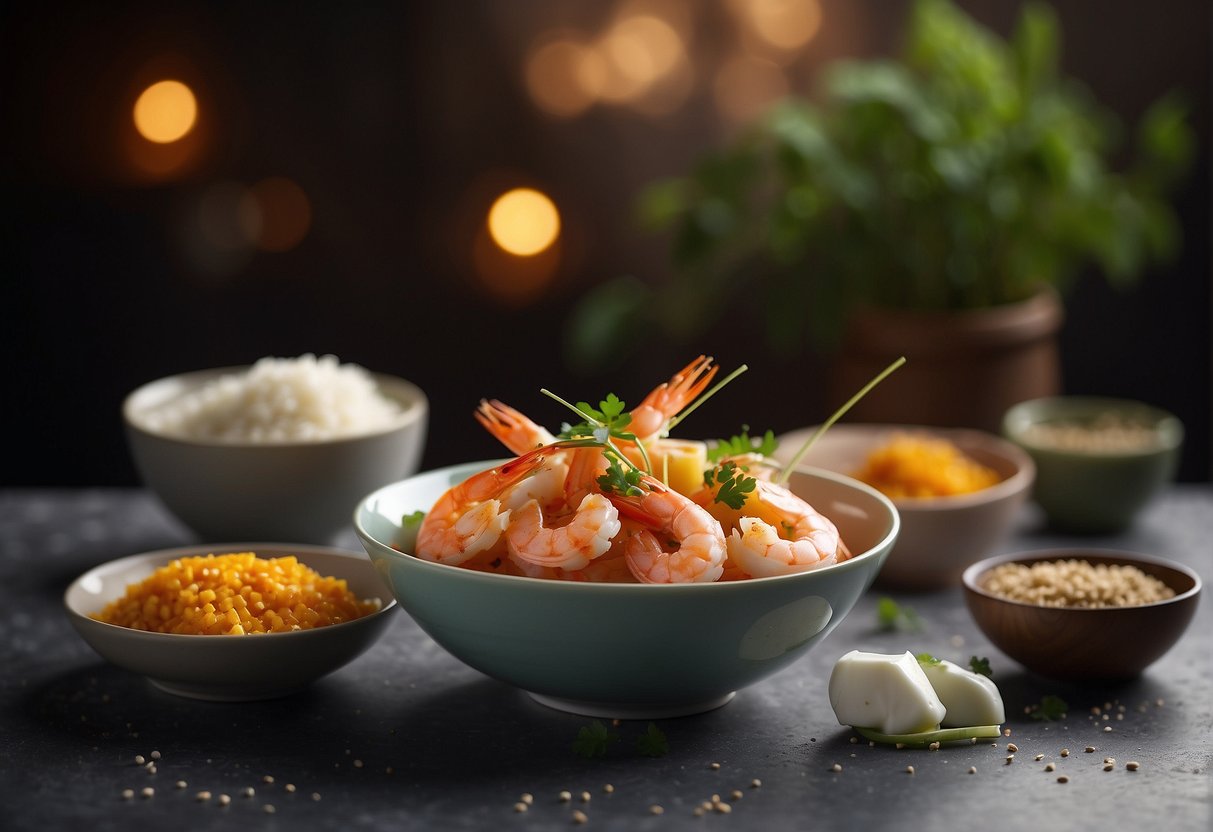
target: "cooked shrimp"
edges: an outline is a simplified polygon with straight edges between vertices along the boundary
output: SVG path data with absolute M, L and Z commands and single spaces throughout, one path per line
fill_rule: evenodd
M 731 531 L 727 543 L 729 562 L 754 578 L 810 570 L 846 560 L 850 555 L 834 524 L 805 501 L 784 487 L 759 479 L 739 510 L 714 501 L 721 485 L 717 483 L 694 496 L 697 504 L 709 506 L 712 515 Z
M 610 499 L 625 517 L 639 521 L 643 526 L 629 535 L 624 544 L 625 557 L 632 574 L 643 583 L 714 582 L 722 575 L 727 546 L 720 524 L 699 505 L 649 475 L 640 479 L 644 494 L 638 496 L 610 494 Z M 667 538 L 672 542 L 662 545 Z
M 510 509 L 502 509 L 500 497 L 510 488 L 533 474 L 539 466 L 556 452 L 554 447 L 541 448 L 474 475 L 449 489 L 438 500 L 424 519 L 418 531 L 415 554 L 425 559 L 450 564 L 460 564 L 494 546 L 509 523 Z
M 575 570 L 583 568 L 610 549 L 612 540 L 620 529 L 617 508 L 601 493 L 589 493 L 583 498 L 575 511 L 570 515 L 545 521 L 544 512 L 537 501 L 531 500 L 513 514 L 506 532 L 506 540 L 510 555 L 517 560 L 537 566 Z
M 523 454 L 538 447 L 549 445 L 558 440 L 546 428 L 534 422 L 524 414 L 498 400 L 482 400 L 474 415 L 476 419 L 511 451 L 516 454 Z
M 701 355 L 677 373 L 669 381 L 657 386 L 631 413 L 629 428 L 641 441 L 659 437 L 667 431 L 670 420 L 693 402 L 709 385 L 719 368 L 714 365 L 711 357 Z

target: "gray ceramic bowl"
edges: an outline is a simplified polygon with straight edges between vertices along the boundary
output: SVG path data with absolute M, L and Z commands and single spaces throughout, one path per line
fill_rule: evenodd
M 1127 552 L 1070 548 L 1005 555 L 974 564 L 963 574 L 966 602 L 974 620 L 993 645 L 1031 671 L 1050 678 L 1070 680 L 1123 680 L 1135 677 L 1174 646 L 1189 625 L 1197 607 L 1202 584 L 1199 575 L 1190 568 L 1158 558 Z M 1008 599 L 985 589 L 985 574 L 1003 563 L 1082 559 L 1094 564 L 1131 565 L 1162 581 L 1176 593 L 1172 599 L 1134 607 L 1076 608 L 1047 607 Z
M 999 473 L 1001 482 L 971 494 L 932 498 L 893 498 L 901 519 L 901 533 L 878 579 L 880 585 L 911 590 L 931 590 L 958 586 L 964 569 L 987 555 L 1008 536 L 1027 498 L 1036 472 L 1032 459 L 1017 446 L 996 436 L 977 430 L 878 424 L 841 424 L 831 427 L 811 449 L 806 461 L 814 466 L 849 475 L 860 469 L 871 452 L 886 444 L 895 433 L 912 433 L 948 439 L 969 457 Z M 781 436 L 776 458 L 787 461 L 816 429 L 806 428 Z
M 218 701 L 240 701 L 272 698 L 289 694 L 348 663 L 370 647 L 391 622 L 391 613 L 398 607 L 370 563 L 360 554 L 322 547 L 264 543 L 250 543 L 219 546 L 191 546 L 134 555 L 98 566 L 73 581 L 63 597 L 69 620 L 80 635 L 101 656 L 116 665 L 145 676 L 164 691 L 187 697 Z M 144 580 L 158 568 L 177 558 L 248 551 L 266 559 L 296 554 L 300 561 L 325 576 L 341 577 L 359 598 L 379 598 L 384 603 L 379 611 L 350 622 L 294 632 L 238 636 L 188 635 L 146 632 L 97 621 L 89 617 L 124 594 L 128 585 Z
M 428 417 L 428 402 L 422 390 L 404 379 L 375 374 L 380 392 L 398 403 L 402 411 L 398 421 L 388 430 L 338 439 L 268 444 L 186 440 L 156 433 L 147 426 L 145 414 L 213 380 L 245 368 L 226 368 L 182 374 L 154 381 L 135 390 L 124 400 L 123 411 L 129 444 L 142 479 L 176 517 L 205 540 L 271 539 L 327 544 L 349 526 L 350 513 L 365 493 L 416 471 L 423 453 Z
M 1027 401 L 1010 408 L 1003 420 L 1003 434 L 1026 450 L 1036 463 L 1037 475 L 1032 495 L 1052 525 L 1064 531 L 1084 533 L 1105 533 L 1121 531 L 1130 526 L 1137 514 L 1175 476 L 1184 432 L 1181 422 L 1169 413 L 1141 402 L 1097 397 L 1063 396 Z M 1088 424 L 1106 415 L 1152 427 L 1156 440 L 1146 448 L 1087 450 L 1062 447 L 1044 440 L 1033 432 L 1038 426 Z
M 473 668 L 522 689 L 544 704 L 581 714 L 626 718 L 661 718 L 710 710 L 727 702 L 739 690 L 791 664 L 832 631 L 873 581 L 896 537 L 899 524 L 894 506 L 876 491 L 847 478 L 821 471 L 796 473 L 793 486 L 835 522 L 856 557 L 841 564 L 795 575 L 712 584 L 658 585 L 564 582 L 484 573 L 426 561 L 400 551 L 403 515 L 428 510 L 447 488 L 494 463 L 480 462 L 434 470 L 388 486 L 369 495 L 356 510 L 355 530 L 404 609 L 443 648 Z

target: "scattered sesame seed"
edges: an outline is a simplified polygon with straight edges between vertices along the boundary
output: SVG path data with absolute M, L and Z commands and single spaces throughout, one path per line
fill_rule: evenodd
M 1102 712 L 1099 706 L 1094 706 L 1090 708 L 1092 715 L 1098 715 Z
M 534 801 L 534 796 L 530 793 L 524 793 L 519 796 L 519 801 L 527 805 L 532 805 Z
M 735 801 L 743 798 L 743 794 L 739 789 L 734 789 L 730 794 L 730 799 Z
M 566 790 L 562 790 L 558 795 L 560 802 L 569 802 L 571 799 L 571 793 Z
M 1104 771 L 1110 771 L 1114 770 L 1115 766 L 1113 763 L 1106 763 L 1102 766 Z
M 710 811 L 714 804 L 710 800 L 705 800 L 700 803 L 700 807 L 706 811 Z
M 859 738 L 853 735 L 850 739 L 850 743 L 853 744 L 858 744 L 859 740 Z
M 520 813 L 528 811 L 529 806 L 525 803 L 520 801 L 514 804 L 514 810 L 516 813 Z
M 355 759 L 353 762 L 354 767 L 358 768 L 362 768 L 364 764 L 361 759 Z
M 762 782 L 759 778 L 754 778 L 750 784 L 751 788 L 758 788 L 762 786 Z
M 719 794 L 713 793 L 711 797 L 711 804 L 714 805 L 720 803 L 722 799 Z
M 270 775 L 266 775 L 262 778 L 264 783 L 270 784 L 274 783 L 274 777 Z
M 1158 698 L 1155 703 L 1157 707 L 1163 707 L 1166 701 L 1162 698 Z
M 220 806 L 228 806 L 231 802 L 231 797 L 226 794 L 220 794 L 218 797 L 218 802 Z
M 938 751 L 941 746 L 940 742 L 936 741 L 929 744 L 928 749 L 931 751 Z
M 147 798 L 151 798 L 154 794 L 154 788 L 149 786 L 150 787 L 144 787 L 141 791 L 141 796 L 146 799 Z
M 272 814 L 276 812 L 275 807 L 271 804 L 263 804 L 263 811 L 268 814 Z
M 1042 754 L 1037 754 L 1034 758 L 1035 761 L 1039 761 L 1043 759 L 1044 755 Z
M 293 793 L 296 791 L 296 787 L 293 783 L 288 783 L 284 786 L 284 790 L 289 793 Z
M 1106 764 L 1112 763 L 1114 764 L 1116 762 L 1114 757 L 1105 757 L 1103 761 Z
M 1094 753 L 1096 749 L 1092 746 L 1087 746 L 1084 750 L 1085 753 Z
M 839 763 L 832 764 L 831 771 L 836 773 L 842 771 L 842 767 Z
M 133 799 L 134 795 L 134 791 L 128 788 L 123 790 L 121 794 L 121 798 L 128 800 Z
M 693 810 L 693 815 L 697 817 L 701 817 L 706 813 L 702 806 L 696 806 Z
M 1045 769 L 1046 772 L 1051 772 L 1055 771 L 1055 764 L 1051 762 L 1046 764 Z
M 726 803 L 720 802 L 714 804 L 713 809 L 718 813 L 722 814 L 726 814 L 731 813 L 732 807 Z
M 1060 752 L 1060 756 L 1064 757 L 1068 757 L 1071 751 L 1067 748 L 1063 748 Z
M 588 819 L 587 815 L 583 812 L 579 810 L 575 810 L 572 814 L 572 818 L 574 822 L 578 824 L 582 824 L 586 823 Z
M 1010 728 L 1005 728 L 1002 733 L 1004 737 L 1010 737 L 1012 734 L 1012 729 Z
M 1007 755 L 1005 759 L 1005 764 L 1008 765 L 1012 764 L 1014 760 L 1014 755 Z
M 1132 771 L 1136 771 L 1140 768 L 1140 763 L 1136 761 L 1128 761 L 1125 766 L 1127 770 Z
M 721 764 L 718 762 L 713 762 L 708 766 L 712 770 L 718 770 L 721 768 Z
M 1015 753 L 1019 751 L 1018 747 L 1013 743 L 1008 743 L 1006 748 L 1008 752 Z
M 899 750 L 906 748 L 904 743 L 897 742 L 899 743 L 895 743 L 895 748 Z
M 210 800 L 212 795 L 210 791 L 200 791 L 195 794 L 195 799 L 200 802 L 204 802 Z
M 315 802 L 319 802 L 321 799 L 321 795 L 317 792 L 312 792 L 311 799 Z
M 1123 721 L 1124 717 L 1124 713 L 1118 713 L 1116 716 L 1117 721 Z
M 976 767 L 971 766 L 968 770 L 969 775 L 975 774 L 978 772 L 977 771 Z
M 608 783 L 603 785 L 603 792 L 609 794 L 614 792 L 615 788 L 612 784 Z
M 150 754 L 151 760 L 157 760 L 161 759 L 161 753 L 157 750 L 153 750 Z
M 134 760 L 135 764 L 140 766 L 144 765 L 146 761 L 143 755 L 135 755 Z
M 649 813 L 655 815 L 662 815 L 664 812 L 664 808 L 660 805 L 654 804 L 649 807 Z
M 243 789 L 242 793 L 244 797 L 249 798 L 253 797 L 255 794 L 255 790 L 252 786 Z
M 907 774 L 911 775 L 915 774 L 915 770 L 913 766 L 912 765 L 908 765 L 905 770 Z
M 146 767 L 147 774 L 153 774 L 157 773 L 157 767 L 153 764 L 149 763 Z
M 590 802 L 591 798 L 591 794 L 587 791 L 583 791 L 580 795 L 581 802 L 586 803 Z
M 1105 733 L 1112 732 L 1112 728 L 1109 724 L 1108 726 L 1104 726 L 1103 730 Z
M 1062 775 L 1057 778 L 1057 783 L 1064 784 L 1069 782 L 1069 777 Z

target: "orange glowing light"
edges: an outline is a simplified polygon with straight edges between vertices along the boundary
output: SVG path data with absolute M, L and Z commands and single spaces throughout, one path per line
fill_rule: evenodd
M 760 115 L 788 92 L 788 82 L 780 68 L 772 62 L 737 56 L 725 63 L 720 69 L 715 79 L 713 92 L 718 110 L 728 119 L 737 123 L 746 122 Z
M 594 103 L 600 83 L 593 80 L 594 72 L 593 62 L 600 59 L 587 47 L 571 39 L 558 39 L 533 48 L 527 59 L 525 73 L 528 91 L 539 106 L 551 114 L 563 117 L 570 117 L 580 114 Z
M 160 144 L 172 143 L 186 136 L 194 126 L 197 118 L 197 101 L 191 89 L 182 82 L 174 80 L 163 80 L 151 85 L 140 94 L 133 107 L 133 118 L 137 130 L 147 140 Z
M 552 200 L 539 191 L 527 188 L 515 188 L 498 197 L 490 209 L 487 220 L 488 229 L 495 243 L 504 250 L 514 255 L 529 257 L 548 249 L 560 234 L 560 216 Z

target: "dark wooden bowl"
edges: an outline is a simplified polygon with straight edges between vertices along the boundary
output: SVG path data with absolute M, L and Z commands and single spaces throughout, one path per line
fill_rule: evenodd
M 1168 651 L 1185 631 L 1195 613 L 1201 588 L 1201 578 L 1186 566 L 1139 554 L 1117 551 L 1074 548 L 1036 551 L 986 559 L 970 566 L 962 576 L 967 606 L 980 629 L 996 647 L 1029 670 L 1046 677 L 1064 680 L 1120 680 L 1133 678 Z M 1069 559 L 1085 560 L 1093 564 L 1132 565 L 1166 583 L 1176 592 L 1173 598 L 1157 603 L 1133 607 L 1087 608 L 1048 607 L 1006 599 L 983 589 L 985 573 L 1002 564 Z

